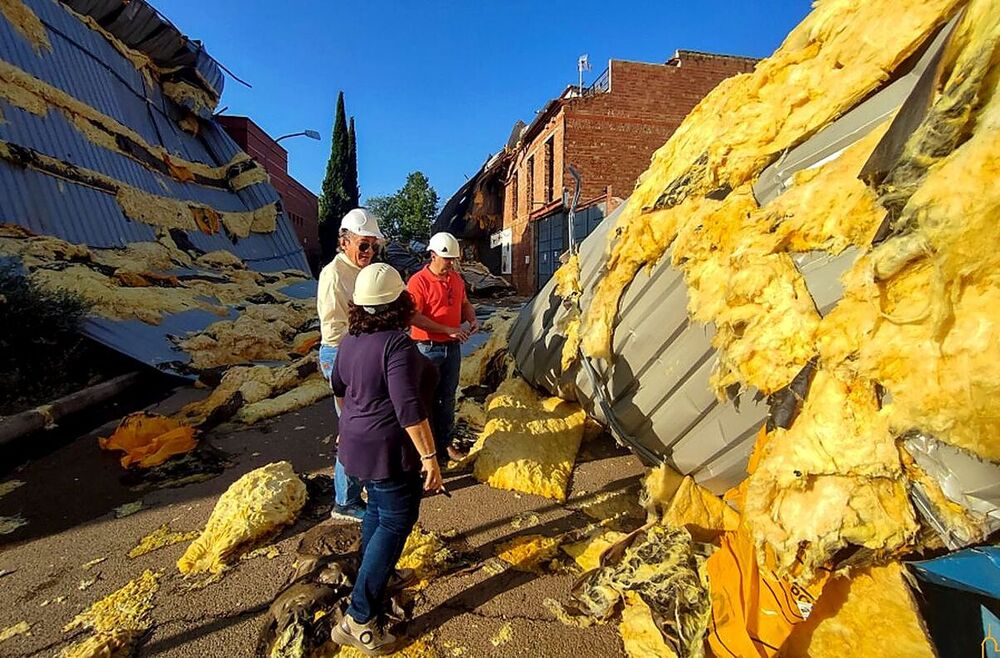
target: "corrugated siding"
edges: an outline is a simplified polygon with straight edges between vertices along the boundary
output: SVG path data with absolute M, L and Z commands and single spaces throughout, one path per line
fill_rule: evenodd
M 641 270 L 625 290 L 620 303 L 613 340 L 614 363 L 595 362 L 595 368 L 611 402 L 614 415 L 628 436 L 622 438 L 643 452 L 652 452 L 681 472 L 690 475 L 712 491 L 720 494 L 744 479 L 746 464 L 757 432 L 767 414 L 766 402 L 754 402 L 754 390 L 743 391 L 736 403 L 719 401 L 707 384 L 717 357 L 711 342 L 713 327 L 690 322 L 687 312 L 688 297 L 682 275 L 671 267 L 669 251 L 651 270 Z M 564 312 L 551 280 L 523 310 L 511 333 L 510 348 L 524 377 L 552 393 L 575 394 L 594 417 L 607 424 L 585 371 L 577 366 L 571 373 L 561 373 L 560 360 L 564 340 L 552 329 Z M 854 260 L 853 251 L 835 258 L 806 254 L 796 260 L 821 313 L 830 309 L 840 297 L 839 276 Z M 608 233 L 617 221 L 621 208 L 600 224 L 580 246 L 582 302 L 585 309 L 593 297 L 594 287 L 605 264 Z
M 184 159 L 216 166 L 226 165 L 242 151 L 214 121 L 203 121 L 197 138 L 181 130 L 176 123 L 182 112 L 154 86 L 150 89 L 143 75 L 102 37 L 55 0 L 23 0 L 45 25 L 53 50 L 38 51 L 0 15 L 0 59 L 56 87 L 140 134 L 148 143 L 161 146 Z M 99 248 L 110 248 L 155 239 L 154 227 L 128 219 L 111 194 L 0 160 L 0 221 L 20 224 L 33 232 Z M 223 211 L 249 211 L 277 202 L 280 197 L 270 184 L 256 184 L 235 193 L 224 188 L 182 182 L 149 169 L 125 155 L 93 144 L 58 110 L 37 116 L 0 101 L 0 139 L 44 153 L 83 168 L 94 170 L 145 192 L 208 205 Z M 169 336 L 182 336 L 233 314 L 231 309 L 221 308 L 222 316 L 199 311 L 166 316 L 160 325 L 147 325 L 136 321 L 90 320 L 85 331 L 93 338 L 138 359 L 169 370 L 189 357 L 174 348 Z M 187 233 L 192 245 L 205 251 L 224 250 L 234 253 L 255 270 L 269 272 L 291 269 L 309 271 L 307 259 L 287 218 L 280 213 L 275 232 L 231 239 L 224 234 Z M 112 27 L 124 42 L 160 48 L 158 55 L 189 61 L 200 78 L 221 91 L 222 73 L 202 48 L 173 31 L 171 41 L 153 36 L 156 25 L 164 25 L 144 3 L 129 3 Z M 123 8 L 121 0 L 73 0 L 76 10 L 101 19 Z M 307 282 L 294 292 L 306 295 L 314 284 Z M 123 19 L 133 15 L 135 24 Z

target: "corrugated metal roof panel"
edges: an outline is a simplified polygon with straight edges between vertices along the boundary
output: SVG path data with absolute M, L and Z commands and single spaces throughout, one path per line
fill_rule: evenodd
M 162 146 L 182 158 L 223 167 L 242 151 L 214 121 L 203 121 L 198 136 L 187 134 L 176 125 L 181 113 L 158 87 L 148 88 L 144 76 L 101 36 L 54 0 L 24 0 L 46 25 L 53 50 L 38 52 L 0 15 L 0 58 L 61 90 L 140 134 L 149 144 Z M 115 248 L 156 239 L 156 228 L 126 218 L 112 193 L 0 160 L 0 221 L 17 223 L 30 231 L 97 248 Z M 83 169 L 95 171 L 140 190 L 180 200 L 202 203 L 223 211 L 249 211 L 279 201 L 278 193 L 269 184 L 256 184 L 235 193 L 226 188 L 179 181 L 114 150 L 103 148 L 88 140 L 60 111 L 53 110 L 40 117 L 0 101 L 5 122 L 0 123 L 0 139 L 50 155 Z M 188 361 L 187 355 L 177 350 L 170 338 L 201 330 L 210 323 L 237 316 L 235 309 L 220 306 L 220 315 L 196 310 L 165 316 L 159 325 L 91 317 L 84 330 L 93 338 L 147 363 L 171 370 Z M 290 269 L 309 271 L 307 261 L 289 221 L 280 213 L 275 231 L 234 240 L 222 232 L 210 236 L 197 231 L 186 234 L 189 244 L 203 251 L 226 250 L 238 256 L 251 268 L 264 273 Z M 221 73 L 201 47 L 180 36 L 177 45 L 187 50 L 178 56 L 198 60 L 198 75 L 221 87 Z M 146 23 L 133 25 L 119 17 L 116 30 L 134 40 L 147 41 L 160 28 L 153 24 L 151 11 L 125 8 Z M 75 0 L 70 5 L 105 19 L 123 7 L 121 0 Z M 315 293 L 315 282 L 310 280 L 287 287 L 287 295 L 304 298 Z M 167 40 L 157 40 L 162 48 Z

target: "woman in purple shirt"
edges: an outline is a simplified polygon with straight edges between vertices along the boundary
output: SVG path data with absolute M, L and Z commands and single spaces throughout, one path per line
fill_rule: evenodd
M 417 519 L 422 492 L 444 489 L 427 415 L 438 375 L 433 365 L 421 355 L 407 333 L 415 307 L 398 272 L 388 264 L 369 264 L 358 275 L 349 312 L 348 334 L 342 340 L 331 376 L 332 388 L 341 406 L 339 459 L 347 473 L 364 481 L 369 500 L 362 523 L 361 562 L 349 605 L 342 621 L 333 630 L 332 639 L 339 644 L 353 646 L 370 655 L 386 651 L 396 638 L 377 623 L 384 594 L 407 539 Z

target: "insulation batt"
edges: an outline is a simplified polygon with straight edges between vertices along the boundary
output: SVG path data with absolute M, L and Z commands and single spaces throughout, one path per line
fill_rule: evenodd
M 505 316 L 497 314 L 491 317 L 483 323 L 482 330 L 490 332 L 490 335 L 486 342 L 470 354 L 462 359 L 459 384 L 462 388 L 481 384 L 485 376 L 489 364 L 499 352 L 506 351 L 509 341 L 509 333 L 516 319 L 516 315 Z
M 846 577 L 835 578 L 826 584 L 808 619 L 794 626 L 790 636 L 782 646 L 779 655 L 794 658 L 805 656 L 812 658 L 839 658 L 845 656 L 883 656 L 887 658 L 933 657 L 937 655 L 928 639 L 917 607 L 905 579 L 903 565 L 891 563 L 885 566 L 867 569 Z
M 627 591 L 624 598 L 625 602 L 619 629 L 626 654 L 630 658 L 676 658 L 677 654 L 664 640 L 660 631 L 653 620 L 650 608 L 637 593 Z
M 306 486 L 296 475 L 288 462 L 276 462 L 247 473 L 239 479 L 222 494 L 202 533 L 188 548 L 176 565 L 182 574 L 191 574 L 203 572 L 220 573 L 228 563 L 250 548 L 280 531 L 284 526 L 294 522 L 307 500 Z
M 482 446 L 475 463 L 474 474 L 478 480 L 496 488 L 518 491 L 565 501 L 569 477 L 582 439 L 586 415 L 578 405 L 554 397 L 542 398 L 522 378 L 514 377 L 503 381 L 497 391 L 488 401 L 486 407 L 486 423 L 479 440 Z

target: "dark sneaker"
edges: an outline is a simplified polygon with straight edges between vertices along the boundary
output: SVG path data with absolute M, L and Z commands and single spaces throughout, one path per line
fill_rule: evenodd
M 330 515 L 330 518 L 334 520 L 346 520 L 356 522 L 360 522 L 363 520 L 365 513 L 365 507 L 355 506 L 348 507 L 346 506 L 334 505 Z
M 374 619 L 362 624 L 356 621 L 348 614 L 344 614 L 343 618 L 331 631 L 331 640 L 341 646 L 352 646 L 367 655 L 383 655 L 390 652 L 396 641 L 396 637 L 378 625 Z

